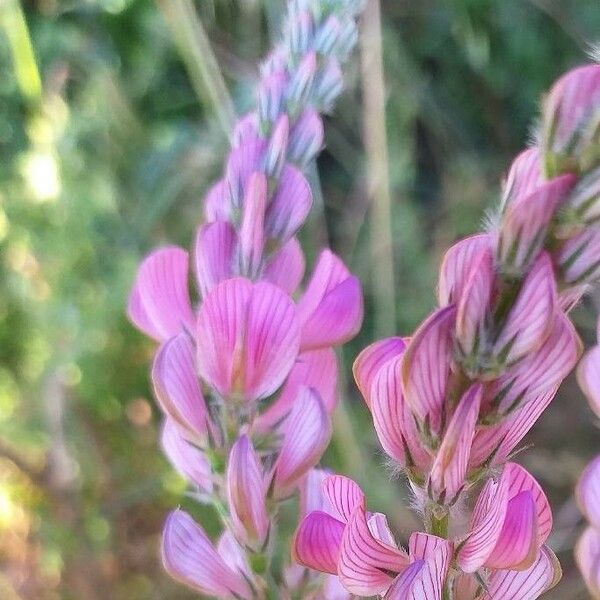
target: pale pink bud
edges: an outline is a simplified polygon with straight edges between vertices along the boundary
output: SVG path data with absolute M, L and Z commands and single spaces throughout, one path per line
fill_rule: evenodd
M 297 356 L 299 347 L 299 330 L 294 303 L 285 293 L 273 285 L 263 282 L 252 284 L 248 279 L 234 278 L 221 283 L 207 295 L 199 309 L 197 327 L 197 367 L 201 376 L 225 398 L 233 397 L 249 401 L 269 396 L 278 389 L 288 374 Z
M 236 254 L 238 246 L 238 237 L 236 231 L 228 221 L 218 221 L 202 225 L 198 230 L 195 240 L 193 252 L 196 279 L 201 296 L 204 297 L 219 283 L 236 275 Z
M 501 220 L 496 254 L 501 272 L 510 277 L 519 277 L 528 270 L 537 257 L 545 242 L 549 225 L 559 205 L 565 198 L 575 182 L 576 178 L 572 175 L 561 175 L 541 185 L 531 193 L 517 198 L 507 206 Z
M 294 57 L 303 55 L 309 51 L 314 35 L 314 31 L 315 25 L 313 16 L 309 10 L 302 10 L 292 16 L 288 23 L 288 29 L 286 37 L 287 41 L 288 39 L 290 56 Z
M 253 548 L 258 551 L 262 549 L 266 541 L 269 530 L 269 518 L 265 503 L 266 491 L 261 464 L 250 441 L 246 435 L 242 435 L 231 448 L 226 475 L 228 504 L 232 520 L 233 530 L 239 542 Z
M 543 112 L 543 149 L 545 156 L 547 175 L 551 177 L 558 173 L 582 170 L 590 167 L 590 162 L 598 159 L 598 152 L 595 148 L 599 140 L 598 122 L 600 117 L 600 64 L 591 64 L 574 69 L 562 76 L 553 86 L 544 103 Z
M 315 466 L 320 459 L 328 444 L 331 436 L 331 421 L 317 392 L 310 388 L 301 388 L 290 412 L 280 428 L 283 435 L 283 441 L 273 471 L 273 488 L 275 497 L 280 499 L 288 496 L 308 471 Z
M 341 260 L 329 250 L 323 250 L 319 257 L 311 278 L 304 294 L 298 303 L 298 313 L 302 328 L 301 346 L 303 350 L 338 345 L 352 338 L 361 327 L 363 315 L 363 302 L 362 291 L 359 280 L 351 274 Z
M 248 138 L 244 143 L 230 152 L 225 169 L 225 178 L 227 194 L 232 207 L 226 214 L 228 220 L 235 217 L 234 210 L 238 211 L 242 208 L 242 204 L 250 176 L 254 173 L 262 170 L 266 145 L 264 140 L 256 138 L 254 139 Z
M 189 443 L 183 436 L 179 425 L 170 419 L 166 419 L 162 429 L 161 442 L 165 455 L 173 467 L 191 484 L 195 486 L 204 494 L 211 494 L 213 490 L 212 471 L 211 465 L 203 452 L 198 448 Z
M 272 73 L 261 80 L 258 91 L 258 112 L 259 132 L 263 135 L 267 135 L 270 131 L 272 126 L 284 111 L 286 90 L 288 84 L 286 71 L 278 71 Z
M 227 181 L 224 179 L 218 181 L 209 189 L 204 198 L 203 203 L 205 220 L 210 223 L 216 221 L 229 221 L 232 217 L 233 207 Z
M 600 455 L 587 465 L 580 478 L 576 490 L 576 498 L 580 509 L 590 523 L 595 527 L 600 529 Z
M 511 309 L 499 335 L 493 345 L 493 352 L 500 365 L 512 364 L 529 353 L 539 348 L 547 338 L 551 331 L 554 324 L 554 318 L 557 307 L 557 297 L 555 277 L 551 260 L 547 253 L 542 253 L 538 258 L 524 281 L 517 298 Z
M 188 287 L 189 257 L 187 252 L 177 247 L 166 247 L 155 251 L 145 258 L 138 270 L 128 301 L 127 313 L 130 320 L 136 327 L 149 336 L 160 342 L 168 339 L 186 329 L 192 330 L 195 319 L 191 304 Z
M 537 147 L 530 148 L 520 153 L 513 162 L 503 186 L 502 207 L 503 210 L 511 203 L 520 198 L 530 196 L 544 181 L 541 170 L 539 149 Z
M 300 512 L 301 519 L 312 512 L 318 510 L 332 514 L 332 508 L 329 502 L 323 493 L 323 484 L 325 479 L 329 477 L 331 473 L 327 470 L 316 468 L 312 468 L 304 478 L 300 486 Z
M 287 49 L 280 45 L 274 48 L 267 56 L 261 65 L 260 72 L 263 77 L 267 77 L 272 74 L 285 71 L 287 67 L 288 54 Z
M 265 212 L 267 200 L 267 181 L 264 174 L 256 172 L 250 176 L 244 197 L 242 222 L 239 233 L 239 246 L 241 269 L 242 273 L 251 277 L 255 276 L 261 265 L 265 241 L 264 226 Z
M 330 15 L 316 32 L 314 42 L 314 49 L 319 53 L 325 56 L 332 54 L 336 45 L 341 32 L 341 25 L 339 20 L 336 15 Z
M 343 87 L 343 75 L 338 60 L 334 58 L 328 58 L 315 76 L 312 94 L 312 99 L 316 107 L 323 112 L 329 112 L 332 108 L 335 101 L 342 91 Z
M 590 592 L 594 600 L 600 598 L 600 570 L 598 566 L 600 563 L 600 530 L 593 527 L 587 527 L 577 542 L 575 549 L 575 557 L 577 565 Z
M 584 226 L 595 224 L 600 220 L 600 168 L 596 168 L 579 179 L 565 203 L 564 213 L 561 217 L 561 225 L 563 230 L 569 231 L 569 228 L 577 230 Z
M 289 133 L 289 117 L 284 114 L 279 117 L 271 134 L 264 161 L 264 169 L 266 174 L 271 177 L 279 178 L 285 162 L 287 154 Z
M 323 123 L 318 112 L 310 108 L 306 108 L 302 113 L 293 126 L 291 130 L 288 151 L 289 159 L 303 168 L 307 166 L 319 152 L 323 146 L 324 138 L 324 132 Z
M 217 550 L 219 554 L 230 568 L 244 575 L 248 580 L 252 581 L 253 577 L 246 552 L 235 538 L 229 529 L 225 529 L 219 539 L 217 546 Z
M 256 112 L 250 112 L 238 120 L 235 125 L 232 133 L 231 140 L 232 147 L 235 148 L 239 147 L 249 139 L 256 139 L 258 136 L 258 117 Z
M 301 246 L 296 238 L 292 237 L 274 254 L 266 260 L 264 270 L 261 278 L 266 281 L 278 286 L 291 296 L 298 287 L 303 277 L 305 269 L 305 261 Z
M 292 116 L 296 116 L 307 103 L 313 91 L 314 82 L 317 69 L 317 60 L 315 52 L 310 52 L 303 57 L 288 86 L 286 100 L 288 111 Z
M 164 527 L 162 542 L 162 556 L 164 567 L 173 578 L 203 594 L 225 598 L 238 597 L 247 600 L 254 598 L 254 594 L 248 582 L 242 573 L 229 566 L 216 550 L 204 531 L 188 514 L 181 510 L 170 513 Z
M 600 228 L 596 226 L 587 228 L 580 233 L 563 243 L 556 256 L 562 278 L 569 286 L 576 286 L 596 283 L 600 277 Z
M 453 504 L 464 487 L 470 452 L 480 408 L 482 395 L 482 386 L 477 384 L 470 387 L 460 401 L 453 415 L 443 436 L 441 445 L 437 450 L 428 480 L 428 493 L 439 504 Z
M 402 364 L 402 384 L 406 401 L 419 421 L 420 427 L 427 433 L 439 434 L 441 428 L 443 407 L 446 400 L 446 390 L 451 367 L 453 336 L 456 310 L 452 305 L 435 311 L 417 330 L 411 340 L 404 354 Z
M 595 346 L 584 355 L 578 367 L 577 373 L 577 377 L 579 385 L 586 397 L 591 408 L 596 415 L 600 417 L 600 346 Z

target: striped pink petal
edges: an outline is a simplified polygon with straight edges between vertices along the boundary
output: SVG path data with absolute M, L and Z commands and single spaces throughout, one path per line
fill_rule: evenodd
M 523 151 L 516 157 L 511 166 L 503 188 L 502 206 L 505 207 L 519 198 L 528 196 L 538 188 L 544 181 L 541 171 L 540 154 L 538 147 L 533 147 Z
M 209 595 L 228 598 L 235 596 L 246 600 L 250 600 L 254 595 L 246 579 L 239 573 L 230 568 L 216 550 L 204 531 L 188 514 L 181 510 L 170 513 L 164 527 L 162 542 L 162 556 L 164 567 L 173 578 L 186 585 L 195 589 L 201 593 Z
M 594 600 L 600 598 L 600 530 L 594 527 L 587 527 L 577 542 L 575 549 L 575 557 L 577 565 L 590 592 Z
M 533 565 L 528 569 L 523 571 L 507 570 L 494 571 L 490 578 L 487 592 L 483 595 L 482 600 L 535 600 L 558 583 L 562 575 L 559 562 L 549 548 L 543 547 L 540 551 Z
M 226 188 L 232 203 L 235 208 L 241 208 L 243 199 L 249 179 L 252 173 L 261 171 L 264 154 L 266 150 L 266 142 L 259 138 L 252 138 L 248 137 L 243 143 L 231 151 L 228 158 L 225 171 L 225 176 Z
M 524 282 L 514 305 L 509 314 L 500 334 L 494 344 L 494 353 L 502 360 L 509 364 L 514 362 L 542 345 L 552 330 L 557 303 L 557 297 L 555 281 L 551 258 L 544 252 L 537 260 Z
M 290 411 L 302 386 L 314 388 L 319 394 L 327 412 L 331 414 L 335 408 L 338 399 L 337 389 L 338 363 L 336 353 L 330 348 L 304 352 L 300 353 L 279 395 L 274 402 L 259 415 L 254 425 L 259 431 L 266 431 L 282 420 Z
M 567 209 L 575 212 L 579 221 L 589 225 L 595 224 L 600 218 L 600 170 L 595 169 L 588 173 L 584 173 L 575 186 L 571 195 L 569 195 Z
M 258 272 L 262 260 L 265 243 L 265 212 L 267 201 L 267 180 L 264 174 L 259 172 L 255 172 L 250 175 L 244 195 L 241 225 L 239 231 L 239 256 L 242 272 L 250 276 L 255 276 Z
M 329 442 L 331 435 L 331 421 L 317 392 L 311 388 L 301 388 L 292 409 L 282 426 L 284 437 L 279 455 L 274 468 L 274 483 L 275 495 L 280 498 L 287 496 L 293 488 L 299 481 L 320 459 Z
M 571 286 L 578 286 L 584 284 L 596 283 L 600 275 L 600 229 L 595 227 L 585 229 L 580 233 L 565 241 L 557 253 L 556 258 L 563 280 Z
M 447 540 L 434 535 L 423 532 L 417 531 L 411 534 L 409 540 L 409 554 L 412 559 L 426 559 L 434 554 L 434 552 L 443 546 L 447 547 L 450 553 L 452 553 L 452 544 Z
M 269 258 L 266 262 L 263 274 L 262 279 L 278 286 L 290 295 L 294 293 L 298 287 L 304 274 L 305 266 L 305 262 L 304 255 L 297 238 L 293 237 L 284 244 L 282 248 Z
M 211 187 L 204 198 L 204 214 L 207 222 L 223 221 L 227 222 L 231 219 L 232 207 L 227 184 L 225 180 L 220 180 Z
M 497 251 L 497 256 L 503 271 L 510 275 L 520 275 L 526 272 L 536 258 L 543 246 L 549 225 L 560 202 L 564 200 L 577 179 L 572 175 L 568 174 L 557 177 L 542 184 L 529 195 L 519 197 L 509 204 L 502 216 L 499 233 Z
M 297 355 L 299 343 L 299 332 L 295 307 L 291 299 L 277 287 L 264 282 L 253 284 L 244 278 L 236 278 L 220 283 L 204 300 L 198 315 L 197 336 L 198 354 L 197 359 L 198 369 L 202 377 L 224 397 L 235 395 L 249 401 L 269 396 L 280 386 L 292 367 Z
M 279 240 L 282 244 L 293 236 L 306 219 L 312 205 L 312 196 L 309 184 L 305 177 L 297 168 L 286 164 L 282 172 L 279 184 L 267 208 L 265 219 L 265 232 L 268 239 Z
M 261 464 L 249 439 L 246 435 L 241 435 L 233 445 L 229 454 L 226 476 L 228 505 L 232 521 L 233 529 L 239 541 L 256 549 L 261 549 L 267 537 L 269 529 L 269 518 L 265 502 L 266 491 Z
M 195 348 L 188 334 L 181 333 L 161 346 L 155 357 L 152 369 L 152 380 L 156 397 L 164 413 L 178 423 L 188 434 L 191 438 L 200 441 L 206 441 L 208 413 L 196 371 L 195 362 Z
M 456 339 L 460 352 L 466 356 L 476 353 L 479 348 L 485 347 L 486 343 L 484 337 L 486 322 L 489 317 L 491 296 L 495 278 L 495 274 L 491 249 L 485 248 L 475 259 L 466 282 L 458 303 L 456 319 Z
M 399 337 L 391 337 L 376 342 L 363 349 L 354 362 L 353 367 L 354 379 L 367 405 L 371 408 L 371 396 L 370 398 L 372 384 L 379 369 L 392 358 L 401 355 L 406 347 L 405 341 Z
M 201 296 L 205 297 L 216 285 L 234 276 L 237 245 L 237 235 L 232 225 L 225 221 L 218 221 L 206 224 L 200 227 L 197 233 L 193 253 L 196 279 Z
M 170 419 L 166 419 L 161 434 L 161 443 L 164 453 L 171 464 L 188 482 L 197 487 L 203 492 L 208 494 L 212 493 L 213 487 L 211 465 L 203 452 L 188 442 L 183 436 L 180 427 Z
M 368 596 L 384 593 L 393 581 L 392 573 L 398 573 L 404 570 L 408 565 L 408 558 L 405 552 L 395 547 L 378 540 L 372 533 L 368 525 L 366 512 L 359 506 L 353 513 L 343 534 L 338 565 L 338 573 L 341 583 L 349 592 L 357 595 Z
M 463 295 L 463 291 L 470 274 L 474 261 L 483 251 L 491 247 L 491 237 L 486 234 L 479 234 L 463 239 L 452 246 L 445 254 L 440 270 L 438 288 L 438 299 L 440 306 L 457 303 Z
M 452 339 L 456 310 L 452 305 L 436 311 L 421 325 L 412 338 L 403 356 L 402 365 L 402 379 L 404 398 L 420 421 L 427 422 L 434 433 L 439 433 L 441 424 L 442 408 L 445 400 L 447 383 L 451 365 Z
M 581 360 L 577 370 L 577 380 L 591 408 L 598 417 L 600 417 L 600 346 L 596 346 L 587 352 Z
M 337 574 L 339 556 L 345 525 L 330 515 L 320 511 L 315 511 L 306 516 L 302 521 L 296 531 L 292 547 L 293 559 L 301 565 L 326 573 Z
M 387 516 L 382 513 L 371 513 L 367 520 L 369 529 L 374 537 L 380 541 L 392 547 L 398 548 L 395 538 L 389 526 Z
M 429 477 L 428 487 L 439 503 L 452 503 L 465 486 L 465 480 L 470 452 L 480 408 L 482 395 L 482 388 L 480 384 L 475 384 L 468 389 L 461 399 L 447 427 L 441 444 L 436 453 Z
M 583 472 L 578 482 L 576 490 L 576 496 L 578 503 L 580 509 L 590 523 L 600 529 L 600 455 L 590 462 Z
M 365 497 L 359 485 L 351 479 L 347 477 L 339 475 L 331 475 L 324 479 L 322 486 L 323 495 L 327 498 L 329 502 L 334 509 L 337 517 L 343 522 L 348 522 L 354 511 L 358 507 L 366 508 L 365 503 Z
M 482 588 L 473 575 L 466 573 L 460 573 L 454 578 L 452 587 L 454 594 L 454 598 L 462 600 L 476 600 L 479 598 L 479 594 Z
M 164 341 L 176 335 L 185 328 L 193 329 L 194 316 L 191 304 L 188 287 L 188 278 L 189 260 L 187 252 L 177 247 L 166 247 L 155 251 L 145 258 L 138 270 L 128 303 L 128 317 L 136 327 L 159 342 Z

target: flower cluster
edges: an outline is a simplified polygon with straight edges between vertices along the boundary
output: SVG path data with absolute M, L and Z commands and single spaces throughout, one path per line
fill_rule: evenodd
M 594 599 L 600 599 L 600 455 L 586 467 L 579 480 L 576 491 L 576 496 L 580 509 L 590 524 L 582 534 L 576 547 L 575 554 L 576 561 L 591 594 Z M 600 346 L 597 345 L 586 353 L 580 363 L 577 373 L 580 386 L 587 398 L 590 406 L 596 416 L 600 417 Z
M 171 513 L 165 525 L 162 550 L 165 567 L 173 577 L 209 596 L 249 599 L 319 592 L 311 577 L 293 578 L 293 571 L 274 573 L 275 522 L 279 504 L 299 490 L 327 447 L 331 434 L 330 416 L 336 404 L 337 360 L 333 348 L 355 335 L 362 321 L 362 295 L 360 284 L 336 255 L 324 249 L 302 294 L 294 299 L 304 273 L 305 259 L 296 234 L 309 213 L 313 196 L 304 172 L 323 144 L 321 113 L 330 109 L 342 86 L 341 64 L 357 41 L 355 19 L 360 3 L 351 0 L 291 1 L 284 38 L 263 64 L 255 111 L 243 117 L 236 126 L 222 179 L 209 190 L 204 201 L 204 223 L 199 227 L 191 254 L 178 247 L 164 247 L 150 254 L 139 267 L 127 310 L 132 323 L 160 344 L 152 366 L 152 380 L 157 401 L 165 417 L 161 443 L 168 458 L 195 489 L 194 497 L 201 503 L 212 504 L 222 519 L 225 530 L 216 546 L 193 518 L 182 510 Z M 195 277 L 199 301 L 192 301 L 188 285 L 190 267 Z
M 448 250 L 441 266 L 438 289 L 439 306 L 409 339 L 391 338 L 376 342 L 361 353 L 353 366 L 356 381 L 371 413 L 382 448 L 407 475 L 417 505 L 423 514 L 427 532 L 412 535 L 408 552 L 397 546 L 380 516 L 367 513 L 361 491 L 345 479 L 327 480 L 324 491 L 333 509 L 308 515 L 299 527 L 294 547 L 299 562 L 327 573 L 337 573 L 346 590 L 360 596 L 380 595 L 398 600 L 456 598 L 463 599 L 532 600 L 554 585 L 560 576 L 559 564 L 545 544 L 552 523 L 551 513 L 541 488 L 526 471 L 507 460 L 550 402 L 564 378 L 575 366 L 582 348 L 567 312 L 600 275 L 600 64 L 590 64 L 567 73 L 553 87 L 543 104 L 542 129 L 538 144 L 522 152 L 513 163 L 506 178 L 498 218 L 487 232 L 464 239 Z M 469 494 L 482 486 L 466 529 L 454 517 L 463 516 Z

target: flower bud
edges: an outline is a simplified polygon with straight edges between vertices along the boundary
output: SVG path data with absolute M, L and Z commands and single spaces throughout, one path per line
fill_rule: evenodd
M 338 60 L 330 57 L 316 74 L 314 84 L 312 96 L 312 100 L 315 106 L 320 110 L 324 112 L 329 112 L 332 108 L 335 101 L 340 94 L 343 88 L 343 78 L 341 69 Z
M 317 60 L 315 52 L 310 52 L 304 56 L 298 67 L 292 77 L 287 89 L 287 95 L 286 99 L 288 112 L 293 117 L 297 115 L 307 103 L 312 94 L 315 76 L 317 68 Z
M 578 232 L 584 227 L 595 224 L 600 220 L 600 166 L 579 179 L 571 193 L 565 201 L 563 209 L 559 215 L 560 219 L 559 224 L 562 233 L 566 232 L 567 236 L 574 231 Z
M 600 563 L 600 530 L 593 527 L 588 527 L 578 541 L 575 550 L 575 558 L 579 569 L 588 588 L 594 599 L 600 598 L 600 570 L 597 568 Z
M 272 126 L 277 120 L 280 114 L 284 111 L 287 82 L 287 74 L 283 71 L 277 71 L 266 77 L 261 80 L 258 92 L 258 108 L 259 130 L 263 136 L 268 135 Z
M 326 56 L 332 54 L 338 40 L 341 30 L 341 25 L 339 20 L 335 15 L 331 15 L 327 19 L 318 29 L 315 35 L 314 48 L 319 54 Z
M 271 134 L 265 157 L 264 171 L 268 177 L 279 178 L 286 160 L 289 134 L 289 119 L 287 115 L 283 114 L 279 118 Z
M 306 167 L 320 151 L 323 145 L 324 136 L 323 123 L 318 113 L 312 109 L 306 109 L 297 120 L 291 130 L 288 151 L 288 155 L 290 160 L 302 168 Z
M 576 172 L 581 173 L 595 166 L 600 158 L 600 64 L 591 64 L 574 69 L 561 77 L 554 85 L 545 101 L 543 109 L 543 138 L 542 147 L 547 177 L 553 177 L 564 172 Z
M 239 234 L 239 244 L 241 273 L 253 278 L 257 273 L 261 264 L 265 240 L 264 229 L 264 222 L 267 197 L 267 182 L 264 174 L 255 172 L 250 177 L 244 198 L 242 223 Z
M 288 22 L 288 27 L 287 38 L 289 46 L 288 47 L 290 55 L 293 59 L 305 54 L 310 50 L 313 42 L 315 25 L 312 14 L 307 10 L 303 10 L 292 16 Z
M 591 284 L 597 282 L 600 277 L 600 227 L 586 228 L 577 235 L 563 243 L 556 257 L 563 281 L 570 286 L 577 286 L 583 284 Z
M 543 183 L 539 153 L 539 149 L 536 147 L 521 152 L 513 162 L 503 186 L 503 194 L 501 203 L 502 211 L 511 203 L 521 197 L 528 196 L 538 188 Z

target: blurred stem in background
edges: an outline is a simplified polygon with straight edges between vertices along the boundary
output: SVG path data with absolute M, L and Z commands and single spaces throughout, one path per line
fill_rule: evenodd
M 233 104 L 211 46 L 210 41 L 198 16 L 191 0 L 157 0 L 158 5 L 164 16 L 172 32 L 196 93 L 201 102 L 210 106 L 216 115 L 224 132 L 228 137 L 233 129 L 235 119 L 235 113 Z
M 371 282 L 374 299 L 375 337 L 390 335 L 396 331 L 396 309 L 392 228 L 392 201 L 389 183 L 389 164 L 387 142 L 385 107 L 385 88 L 382 51 L 381 17 L 379 0 L 368 0 L 363 14 L 361 40 L 362 85 L 364 106 L 363 115 L 363 127 L 367 165 L 366 190 L 370 208 L 370 249 L 372 265 L 371 274 Z

